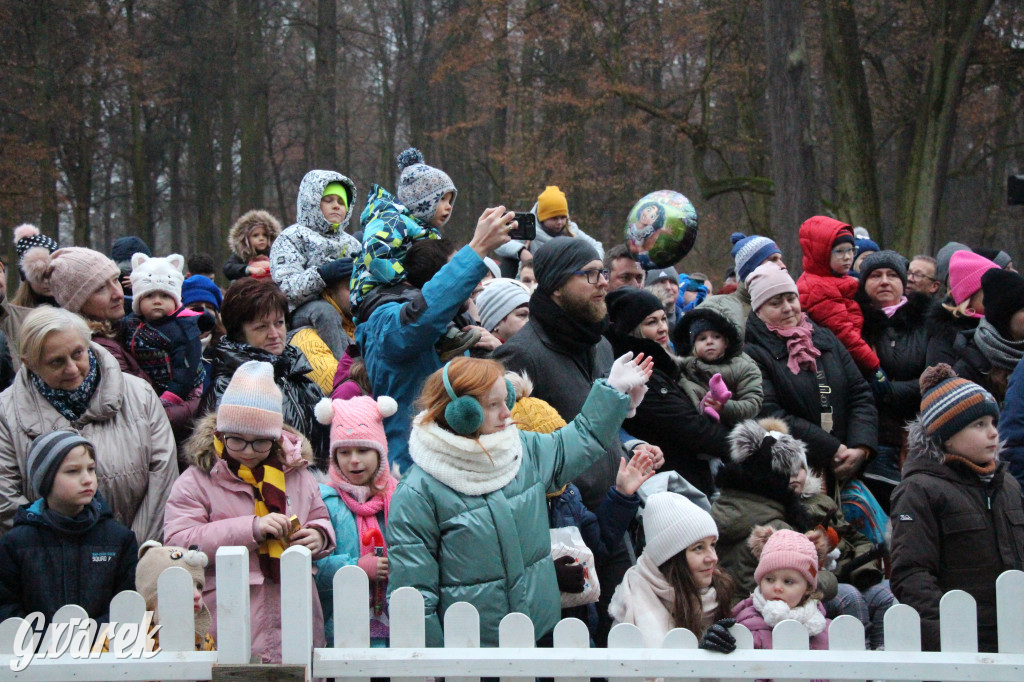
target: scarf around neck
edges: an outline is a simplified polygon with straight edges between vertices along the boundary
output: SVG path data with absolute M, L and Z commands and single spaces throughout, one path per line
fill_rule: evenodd
M 1015 369 L 1018 363 L 1024 356 L 1024 341 L 1011 341 L 1001 336 L 992 324 L 986 319 L 982 319 L 978 325 L 974 337 L 975 342 L 987 360 L 995 366 L 1011 371 Z
M 531 319 L 536 319 L 551 339 L 557 343 L 559 347 L 564 348 L 573 353 L 585 353 L 599 342 L 610 324 L 607 316 L 597 323 L 580 322 L 567 314 L 565 310 L 553 301 L 547 293 L 538 288 L 530 298 L 529 305 Z
M 377 517 L 382 511 L 386 528 L 391 497 L 396 487 L 395 479 L 389 475 L 383 476 L 375 475 L 374 479 L 378 486 L 383 482 L 383 490 L 371 495 L 370 485 L 354 485 L 339 471 L 332 456 L 329 476 L 332 486 L 355 517 L 358 536 L 360 540 L 360 556 L 373 552 L 374 545 L 384 547 L 386 557 L 386 544 L 383 539 L 383 529 L 380 525 Z M 368 539 L 376 536 L 374 529 L 380 534 L 380 539 L 372 542 Z
M 252 469 L 236 460 L 225 452 L 221 441 L 217 439 L 215 445 L 217 454 L 222 457 L 229 468 L 238 478 L 254 488 L 254 512 L 259 518 L 272 513 L 280 513 L 287 516 L 287 501 L 284 471 L 279 455 L 273 450 L 263 462 Z M 280 583 L 280 557 L 286 547 L 285 540 L 267 536 L 259 545 L 259 562 L 261 571 L 266 578 L 276 583 Z
M 890 306 L 886 306 L 881 308 L 882 312 L 886 315 L 887 318 L 891 318 L 900 308 L 908 302 L 908 298 L 906 296 L 902 296 L 900 300 L 896 303 Z
M 476 439 L 460 436 L 444 429 L 434 422 L 422 422 L 425 413 L 421 412 L 414 420 L 409 442 L 409 452 L 412 460 L 426 472 L 442 483 L 462 494 L 473 496 L 480 496 L 499 490 L 515 478 L 521 466 L 523 454 L 519 431 L 510 420 L 505 428 L 493 434 L 482 435 Z
M 801 605 L 791 609 L 786 603 L 780 600 L 767 600 L 761 592 L 759 587 L 755 587 L 755 591 L 752 595 L 753 605 L 762 616 L 766 624 L 771 628 L 784 620 L 792 619 L 798 621 L 805 626 L 812 637 L 818 635 L 824 631 L 827 624 L 826 619 L 819 608 L 819 603 L 817 599 L 808 599 Z
M 797 325 L 787 328 L 781 328 L 766 322 L 766 327 L 780 337 L 786 342 L 788 354 L 787 366 L 794 375 L 800 373 L 801 369 L 807 369 L 813 372 L 817 371 L 816 359 L 822 354 L 813 344 L 812 337 L 813 327 L 809 321 L 806 313 L 801 313 L 800 321 Z
M 78 387 L 70 391 L 51 387 L 47 384 L 34 372 L 29 372 L 33 385 L 48 403 L 70 422 L 74 423 L 84 415 L 86 411 L 98 385 L 99 374 L 98 363 L 95 353 L 89 349 L 89 371 L 86 377 Z

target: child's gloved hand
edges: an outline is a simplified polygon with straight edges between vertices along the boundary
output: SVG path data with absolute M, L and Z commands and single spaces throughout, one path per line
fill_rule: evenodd
M 892 385 L 883 369 L 879 367 L 872 376 L 871 381 L 871 388 L 876 399 L 886 400 L 891 398 L 893 394 L 893 389 Z
M 317 268 L 319 274 L 324 281 L 337 281 L 342 276 L 346 270 L 351 274 L 352 268 L 352 258 L 340 258 L 328 262 L 322 265 Z
M 554 560 L 557 581 L 560 592 L 571 593 L 582 593 L 585 587 L 584 570 L 582 565 L 574 562 L 574 558 L 567 556 L 562 556 Z
M 701 638 L 698 646 L 700 648 L 726 654 L 733 652 L 736 648 L 736 639 L 727 629 L 733 626 L 736 622 L 734 618 L 723 618 L 712 625 Z

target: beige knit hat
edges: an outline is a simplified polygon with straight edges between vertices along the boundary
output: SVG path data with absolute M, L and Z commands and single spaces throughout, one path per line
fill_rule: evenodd
M 60 248 L 52 254 L 47 272 L 53 297 L 61 307 L 75 313 L 79 313 L 82 306 L 89 297 L 107 281 L 120 274 L 120 270 L 113 260 L 101 253 L 88 248 L 74 247 Z
M 649 556 L 655 565 L 660 566 L 674 556 L 700 540 L 710 536 L 717 539 L 719 535 L 718 529 L 711 515 L 682 495 L 671 492 L 660 492 L 649 496 L 646 501 L 643 513 L 643 525 L 646 543 L 643 553 Z

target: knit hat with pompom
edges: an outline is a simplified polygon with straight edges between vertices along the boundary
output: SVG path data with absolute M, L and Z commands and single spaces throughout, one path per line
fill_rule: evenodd
M 533 389 L 533 383 L 524 371 L 523 373 L 507 372 L 505 376 L 514 388 L 516 395 L 516 402 L 511 411 L 512 418 L 520 430 L 546 434 L 551 433 L 566 426 L 566 422 L 554 407 L 545 401 L 531 396 Z
M 397 402 L 389 396 L 381 396 L 376 399 L 368 396 L 358 396 L 345 400 L 324 398 L 317 403 L 314 412 L 317 419 L 321 424 L 330 425 L 330 467 L 332 479 L 351 484 L 338 467 L 335 455 L 341 448 L 360 448 L 373 449 L 378 452 L 378 468 L 373 481 L 377 489 L 384 489 L 389 477 L 388 444 L 382 419 L 397 413 Z
M 448 175 L 441 170 L 425 164 L 423 154 L 417 148 L 408 148 L 397 156 L 397 167 L 400 174 L 396 195 L 399 202 L 406 206 L 413 216 L 425 223 L 431 223 L 439 203 L 446 193 L 452 192 L 452 206 L 458 191 Z
M 819 551 L 815 544 L 807 535 L 786 529 L 776 530 L 769 526 L 755 526 L 747 542 L 754 556 L 760 559 L 754 575 L 755 580 L 758 584 L 764 576 L 773 571 L 785 569 L 797 570 L 807 581 L 812 589 L 816 589 L 820 560 Z
M 975 383 L 959 377 L 948 364 L 941 363 L 925 370 L 919 381 L 922 398 L 920 420 L 928 436 L 940 443 L 944 442 L 974 421 L 987 415 L 998 421 L 999 415 L 998 404 L 990 393 Z
M 15 249 L 18 261 L 18 268 L 21 279 L 26 281 L 38 288 L 45 278 L 45 273 L 49 263 L 49 255 L 56 251 L 59 247 L 58 243 L 48 236 L 41 234 L 37 226 L 28 223 L 17 226 L 14 230 Z

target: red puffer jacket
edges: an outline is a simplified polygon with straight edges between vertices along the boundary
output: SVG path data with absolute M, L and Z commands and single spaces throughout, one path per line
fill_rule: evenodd
M 880 365 L 878 357 L 862 337 L 863 314 L 854 296 L 858 288 L 858 281 L 850 275 L 838 277 L 831 272 L 830 259 L 833 244 L 842 231 L 852 230 L 848 224 L 823 216 L 815 216 L 802 223 L 799 232 L 799 238 L 803 254 L 803 272 L 797 282 L 801 307 L 816 323 L 830 329 L 847 349 L 860 369 L 865 372 L 874 372 Z

